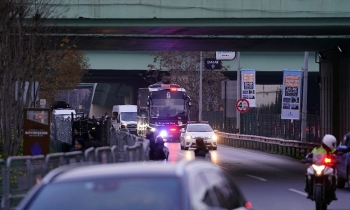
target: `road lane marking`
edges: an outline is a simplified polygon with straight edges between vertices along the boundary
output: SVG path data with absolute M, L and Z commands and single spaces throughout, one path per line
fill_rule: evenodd
M 304 196 L 307 196 L 307 193 L 294 189 L 288 189 L 291 191 Z
M 268 181 L 266 179 L 259 177 L 247 174 L 248 177 L 251 177 L 257 179 L 261 181 Z

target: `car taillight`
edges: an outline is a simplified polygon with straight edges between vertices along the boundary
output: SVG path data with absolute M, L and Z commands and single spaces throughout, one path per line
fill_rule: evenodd
M 247 209 L 252 209 L 252 205 L 251 202 L 247 202 L 246 201 L 245 206 Z
M 170 131 L 175 132 L 176 130 L 176 128 L 170 128 Z

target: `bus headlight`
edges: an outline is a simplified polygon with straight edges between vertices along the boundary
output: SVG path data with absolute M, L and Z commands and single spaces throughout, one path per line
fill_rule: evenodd
M 168 135 L 166 130 L 162 130 L 159 135 L 163 137 L 163 138 L 168 136 Z

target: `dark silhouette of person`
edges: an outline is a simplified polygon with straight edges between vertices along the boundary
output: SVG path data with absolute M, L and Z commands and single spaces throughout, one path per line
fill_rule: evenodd
M 209 150 L 208 149 L 204 143 L 204 139 L 200 137 L 197 137 L 196 140 L 196 149 L 194 150 L 195 156 L 195 158 L 199 157 L 202 158 L 209 158 L 210 156 Z
M 152 129 L 149 127 L 147 127 L 146 130 L 146 140 L 147 138 L 150 142 L 150 146 L 149 144 L 150 149 L 149 154 L 149 159 L 152 160 L 154 159 L 154 151 L 156 146 L 155 141 L 154 132 L 150 130 Z
M 84 150 L 85 150 L 92 147 L 96 148 L 98 147 L 102 147 L 102 146 L 101 142 L 96 139 L 97 135 L 96 131 L 92 130 L 88 131 L 89 136 L 89 140 L 86 141 L 84 145 Z
M 159 135 L 156 139 L 154 153 L 154 159 L 152 160 L 161 161 L 165 160 L 167 159 L 167 155 L 165 154 L 164 147 L 165 149 L 164 143 L 164 139 L 160 136 Z

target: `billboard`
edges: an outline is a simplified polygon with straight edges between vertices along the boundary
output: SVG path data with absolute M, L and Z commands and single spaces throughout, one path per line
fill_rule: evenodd
M 282 97 L 282 102 L 281 119 L 293 119 L 299 120 L 300 118 L 300 101 L 301 89 L 302 75 L 302 71 L 300 70 L 284 70 L 283 73 Z
M 249 103 L 250 107 L 256 107 L 256 73 L 255 69 L 244 69 L 242 70 L 241 71 L 241 98 L 247 99 Z

